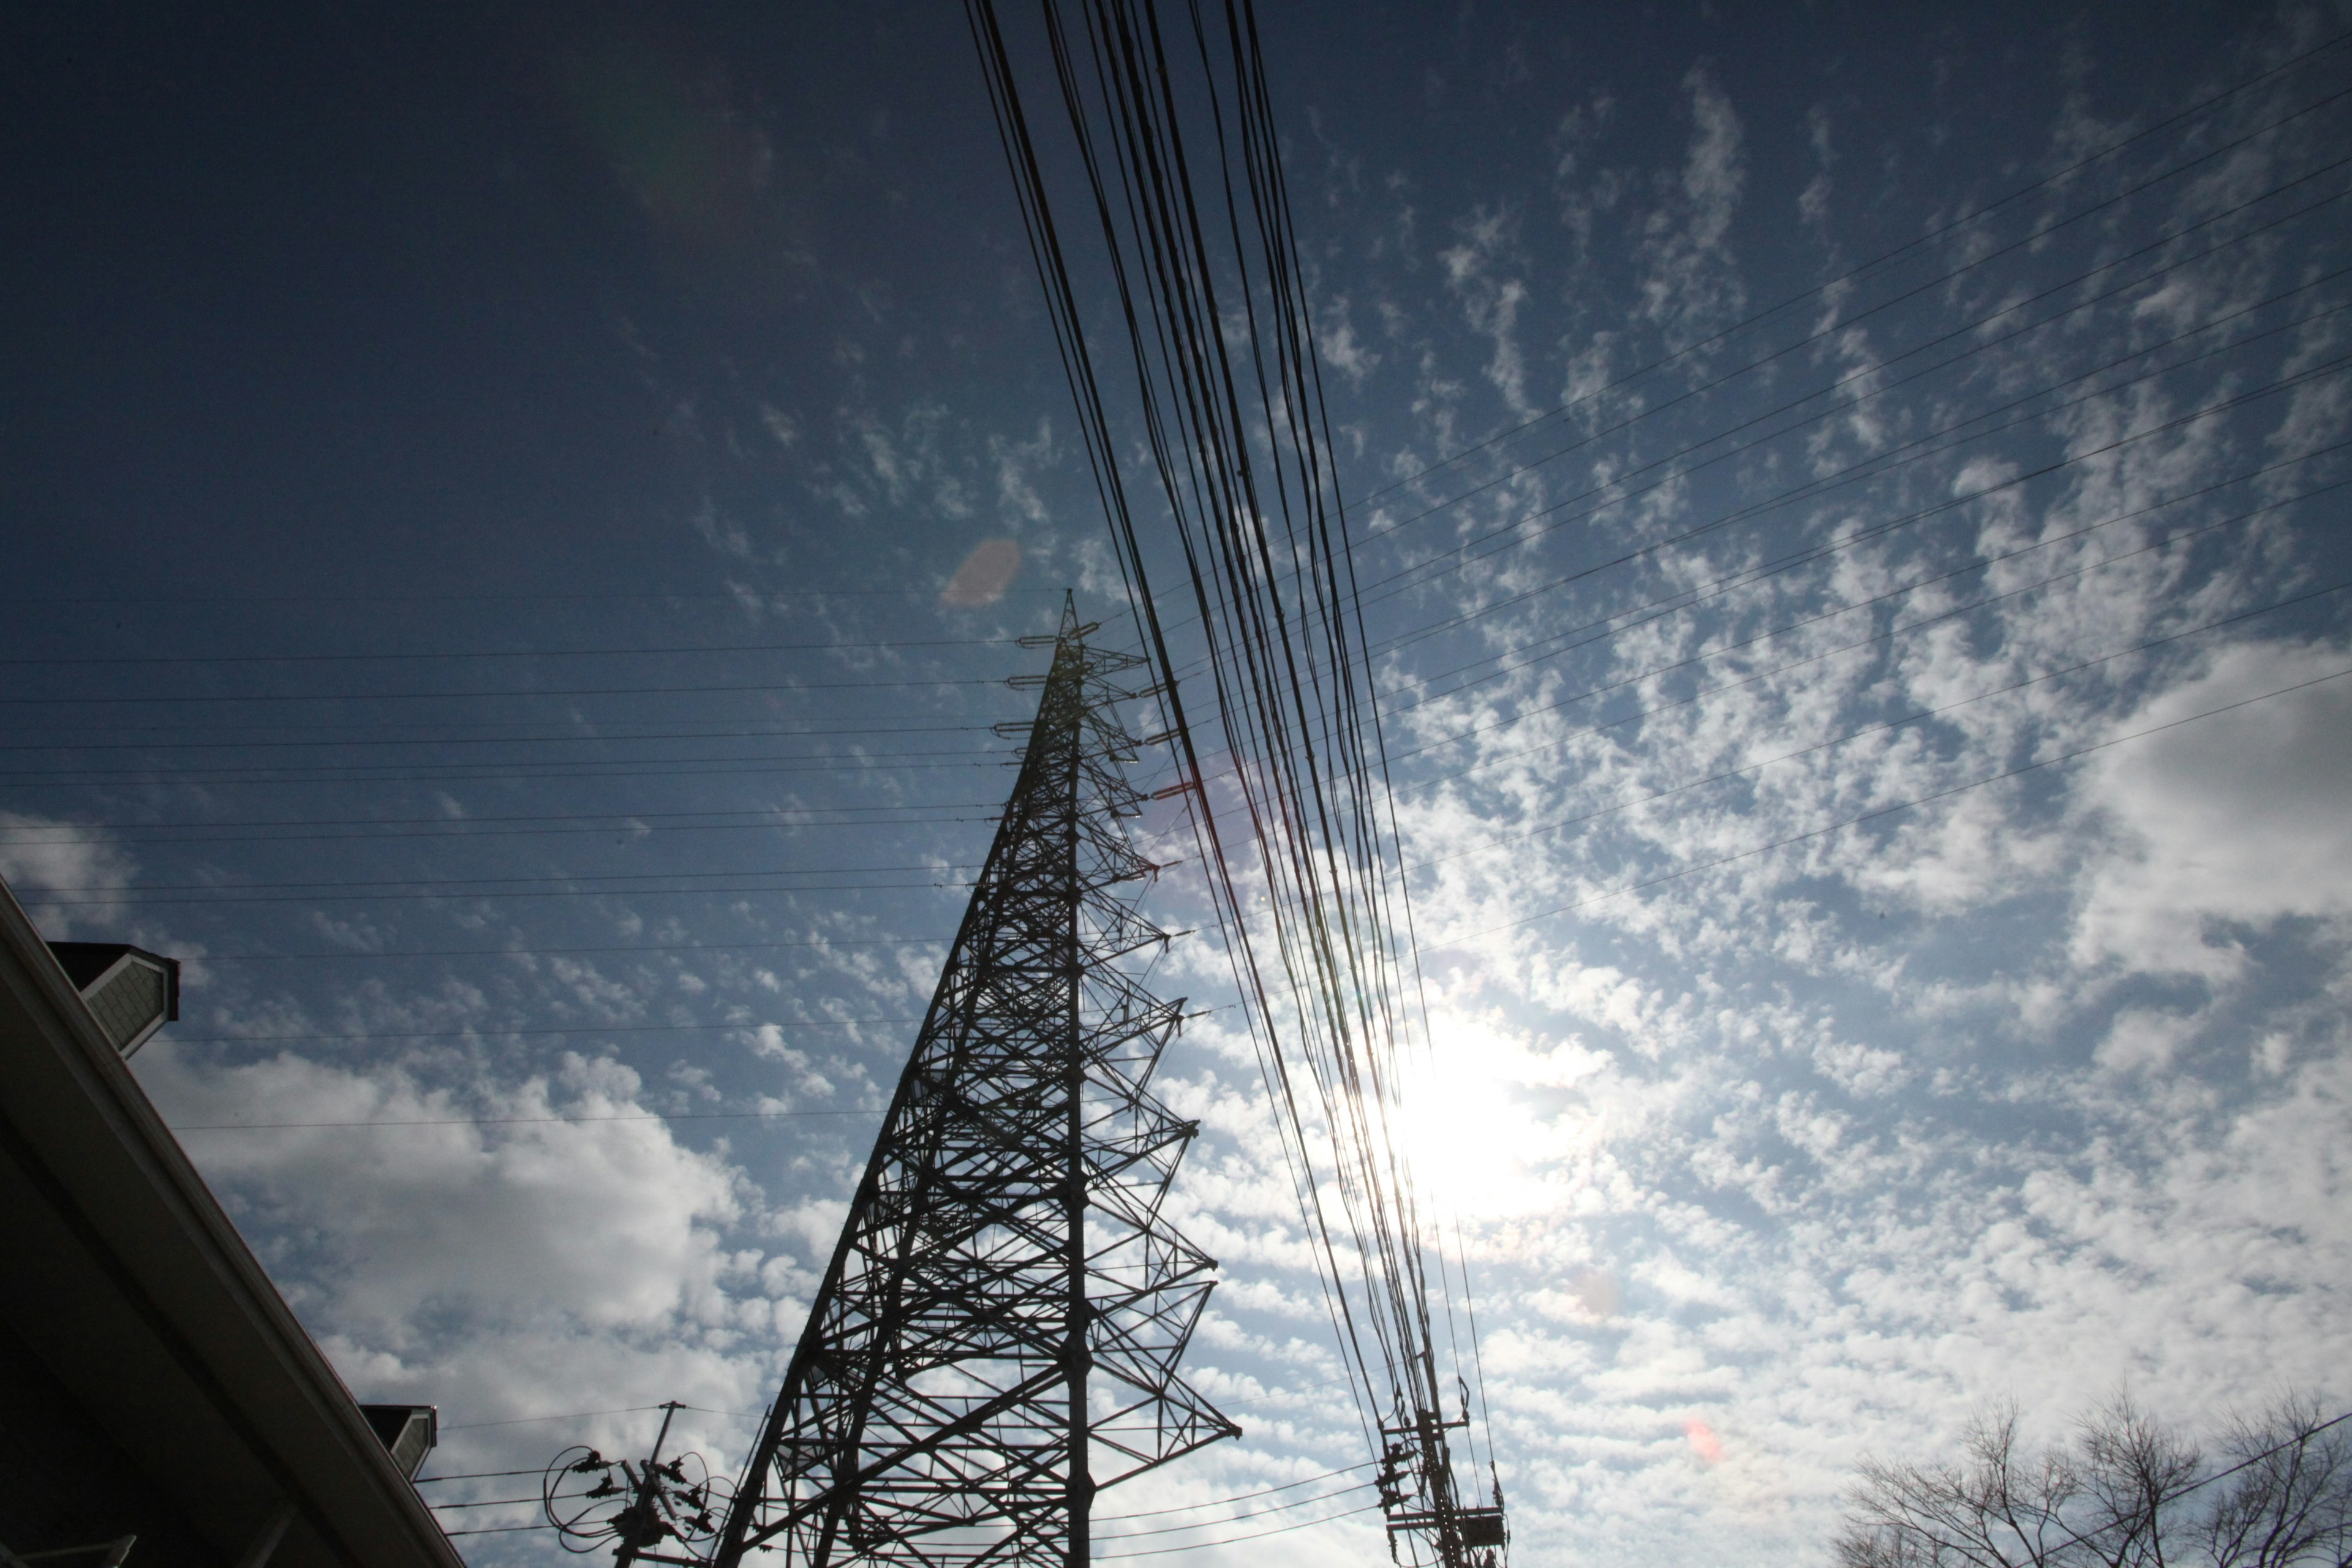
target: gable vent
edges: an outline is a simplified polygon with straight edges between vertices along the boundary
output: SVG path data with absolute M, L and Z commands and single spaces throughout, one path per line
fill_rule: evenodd
M 144 1044 L 163 1024 L 178 1017 L 180 963 L 126 944 L 58 942 L 47 944 L 110 1042 L 126 1058 Z

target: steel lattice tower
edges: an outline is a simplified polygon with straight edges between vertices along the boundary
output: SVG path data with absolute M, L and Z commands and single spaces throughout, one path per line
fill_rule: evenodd
M 1143 661 L 1087 646 L 1092 631 L 1066 609 L 1058 637 L 1024 640 L 1055 652 L 1016 783 L 789 1370 L 740 1485 L 715 1561 L 737 1568 L 751 1552 L 782 1552 L 783 1568 L 832 1568 L 835 1564 L 1085 1564 L 1096 1490 L 1239 1430 L 1181 1382 L 1176 1368 L 1212 1287 L 1213 1263 L 1165 1224 L 1159 1211 L 1182 1150 L 1197 1131 L 1150 1095 L 1147 1085 L 1181 1018 L 1182 1003 L 1155 1001 L 1117 963 L 1169 937 L 1135 915 L 1127 895 L 1155 871 L 1129 845 L 1124 827 L 1143 800 L 1120 772 L 1139 745 L 1118 721 L 1117 679 Z

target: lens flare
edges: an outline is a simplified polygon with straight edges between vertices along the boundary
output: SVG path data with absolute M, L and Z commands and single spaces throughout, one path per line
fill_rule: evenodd
M 1012 584 L 1021 567 L 1022 553 L 1017 541 L 1009 538 L 987 539 L 972 550 L 940 596 L 942 606 L 980 607 L 995 603 Z

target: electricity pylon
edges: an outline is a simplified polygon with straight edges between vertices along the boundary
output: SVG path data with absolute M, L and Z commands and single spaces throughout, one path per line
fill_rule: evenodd
M 1095 1492 L 1239 1429 L 1182 1383 L 1176 1369 L 1212 1287 L 1213 1264 L 1165 1224 L 1160 1210 L 1182 1150 L 1197 1131 L 1149 1093 L 1149 1081 L 1181 1017 L 1182 1001 L 1158 1002 L 1116 965 L 1170 937 L 1135 914 L 1129 895 L 1156 870 L 1130 847 L 1124 827 L 1144 799 L 1121 773 L 1139 746 L 1118 721 L 1116 679 L 1143 661 L 1087 645 L 1092 631 L 1066 607 L 1059 636 L 1023 643 L 1054 649 L 1018 778 L 783 1384 L 738 1489 L 715 1568 L 739 1568 L 751 1552 L 782 1552 L 780 1568 L 833 1568 L 836 1564 L 1086 1564 Z

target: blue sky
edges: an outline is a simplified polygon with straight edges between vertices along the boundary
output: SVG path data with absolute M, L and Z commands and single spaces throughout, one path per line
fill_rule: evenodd
M 2288 1384 L 2347 1405 L 2352 853 L 2346 233 L 2352 11 L 2290 6 L 1268 9 L 1262 21 L 1391 747 L 1435 1039 L 1410 1102 L 1419 1167 L 1471 1262 L 1493 1438 L 1522 1562 L 1819 1561 L 1854 1459 L 1933 1453 L 1980 1401 L 2015 1396 L 2043 1432 L 2120 1385 L 2194 1425 Z M 995 736 L 1066 589 L 1108 621 L 1118 582 L 961 18 L 941 9 L 614 6 L 151 15 L 89 6 L 9 21 L 8 560 L 0 866 L 50 935 L 131 939 L 187 961 L 184 1016 L 136 1067 L 355 1392 L 441 1405 L 444 1474 L 532 1468 L 568 1443 L 642 1444 L 668 1397 L 691 1441 L 730 1468 L 775 1384 L 1012 773 Z M 1205 1123 L 1177 1202 L 1225 1278 L 1191 1367 L 1247 1435 L 1103 1501 L 1102 1515 L 1200 1502 L 1324 1475 L 1362 1458 L 1220 956 L 1195 940 L 1152 976 L 1206 1011 L 1167 1058 L 1168 1097 Z M 1381 1549 L 1340 1475 L 1284 1515 L 1135 1539 L 1139 1552 L 1326 1518 L 1280 1539 L 1305 1563 L 1361 1562 Z M 1198 869 L 1175 867 L 1146 907 L 1165 926 L 1203 924 Z M 525 1531 L 464 1538 L 483 1563 L 552 1558 Z M 428 1489 L 449 1503 L 521 1495 L 489 1479 Z M 529 1508 L 452 1509 L 473 1528 L 528 1522 Z

